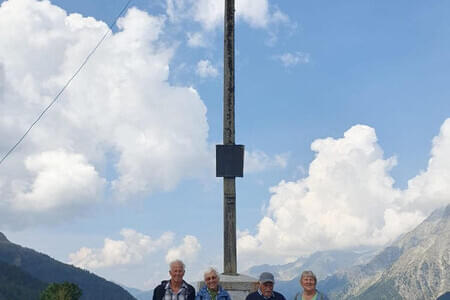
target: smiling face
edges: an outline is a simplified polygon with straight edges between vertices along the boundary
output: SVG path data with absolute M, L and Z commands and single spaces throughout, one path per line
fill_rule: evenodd
M 182 263 L 176 262 L 177 263 L 173 263 L 170 267 L 169 273 L 171 277 L 171 281 L 175 284 L 179 284 L 182 283 L 185 271 Z
M 316 287 L 316 281 L 314 277 L 312 276 L 302 276 L 300 283 L 303 288 L 305 292 L 311 292 L 315 291 Z
M 213 290 L 217 292 L 219 279 L 216 273 L 212 271 L 213 272 L 206 273 L 204 276 L 204 280 L 208 288 L 208 289 Z
M 262 283 L 260 283 L 260 288 L 261 292 L 264 297 L 271 297 L 273 292 L 274 283 L 269 281 L 268 282 Z

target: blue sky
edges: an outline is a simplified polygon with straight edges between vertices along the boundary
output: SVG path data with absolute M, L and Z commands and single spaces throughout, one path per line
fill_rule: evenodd
M 450 162 L 446 157 L 450 143 L 450 88 L 447 82 L 450 59 L 450 22 L 446 15 L 450 5 L 442 0 L 429 3 L 417 1 L 241 1 L 237 9 L 236 44 L 236 142 L 246 146 L 245 177 L 237 179 L 237 221 L 239 233 L 239 271 L 259 263 L 282 263 L 317 250 L 342 248 L 382 246 L 417 224 L 434 209 L 449 202 Z M 222 182 L 214 177 L 214 145 L 222 141 L 222 107 L 223 37 L 220 1 L 167 0 L 153 1 L 132 1 L 131 7 L 82 72 L 14 154 L 0 166 L 1 220 L 0 229 L 14 242 L 42 251 L 60 260 L 78 265 L 117 282 L 146 290 L 167 276 L 167 261 L 177 256 L 187 260 L 189 280 L 197 280 L 209 264 L 222 269 Z M 69 78 L 120 11 L 126 1 L 57 1 L 7 0 L 0 7 L 0 151 L 5 153 Z

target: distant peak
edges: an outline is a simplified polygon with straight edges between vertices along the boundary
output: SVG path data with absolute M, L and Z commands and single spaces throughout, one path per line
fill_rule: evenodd
M 436 209 L 427 217 L 425 221 L 433 222 L 434 221 L 442 219 L 450 218 L 450 204 L 447 205 Z
M 8 242 L 9 243 L 10 242 L 2 232 L 0 232 L 0 242 Z

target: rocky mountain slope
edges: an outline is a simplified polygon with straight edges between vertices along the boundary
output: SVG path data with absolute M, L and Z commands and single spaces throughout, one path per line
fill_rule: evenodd
M 355 267 L 328 277 L 319 283 L 319 288 L 327 292 L 332 299 L 406 299 L 411 300 L 418 299 L 435 299 L 450 290 L 450 205 L 437 210 L 412 231 L 402 236 L 398 240 L 378 254 L 367 264 Z
M 371 259 L 375 253 L 374 249 L 357 250 L 339 250 L 319 251 L 314 253 L 307 257 L 302 257 L 291 263 L 280 265 L 263 265 L 255 266 L 246 271 L 245 273 L 257 278 L 261 272 L 272 272 L 277 280 L 276 286 L 276 290 L 279 291 L 289 299 L 293 298 L 300 288 L 299 281 L 299 277 L 302 271 L 307 270 L 313 270 L 319 280 L 338 271 L 343 270 L 351 266 L 365 263 Z

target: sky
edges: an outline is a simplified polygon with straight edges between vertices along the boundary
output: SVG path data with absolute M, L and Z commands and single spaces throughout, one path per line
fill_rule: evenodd
M 236 0 L 236 143 L 245 145 L 244 178 L 237 178 L 238 272 L 259 264 L 281 264 L 320 250 L 383 247 L 421 222 L 433 210 L 450 202 L 450 84 L 450 21 L 446 13 L 450 8 L 448 1 L 324 1 Z M 222 180 L 215 177 L 215 144 L 222 144 L 223 0 L 134 0 L 93 56 L 52 107 L 37 124 L 18 148 L 0 165 L 0 230 L 13 242 L 32 248 L 121 284 L 147 290 L 168 277 L 168 262 L 179 257 L 186 262 L 186 280 L 198 281 L 209 265 L 223 270 Z M 0 153 L 3 157 L 62 88 L 106 32 L 127 1 L 117 0 L 40 1 L 32 0 L 0 0 Z

